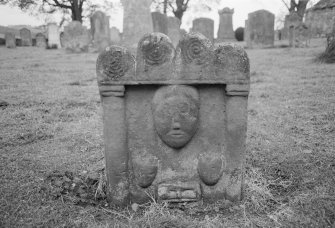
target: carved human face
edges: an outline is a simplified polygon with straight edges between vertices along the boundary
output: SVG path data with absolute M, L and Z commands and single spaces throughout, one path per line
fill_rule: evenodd
M 187 86 L 167 86 L 159 89 L 156 93 L 154 98 L 153 107 L 154 125 L 158 134 L 164 143 L 173 148 L 180 148 L 186 145 L 191 139 L 197 130 L 199 110 L 199 97 L 195 88 Z

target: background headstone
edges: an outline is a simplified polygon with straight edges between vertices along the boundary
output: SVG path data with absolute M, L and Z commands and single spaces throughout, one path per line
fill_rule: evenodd
M 138 37 L 140 37 L 147 33 L 153 32 L 153 25 L 152 18 L 150 10 L 150 5 L 151 7 L 152 0 L 121 0 L 122 4 L 124 8 L 123 25 L 123 31 L 122 42 L 125 46 L 133 48 L 137 46 L 138 41 Z
M 207 37 L 207 38 L 213 42 L 214 40 L 214 22 L 212 19 L 206 18 L 198 18 L 194 20 L 193 19 L 193 24 L 192 31 L 194 32 L 198 32 L 202 34 Z
M 248 24 L 248 20 L 245 20 L 245 24 L 244 35 L 244 40 L 247 44 L 249 41 L 248 42 L 249 37 L 249 33 Z
M 112 27 L 110 30 L 110 36 L 111 44 L 120 44 L 121 40 L 121 36 L 120 32 L 116 27 Z
M 46 38 L 44 34 L 40 33 L 36 34 L 36 47 L 45 48 L 46 48 Z
M 21 45 L 24 46 L 32 46 L 32 37 L 31 32 L 30 30 L 26 28 L 22 28 L 23 29 L 20 29 Z
M 50 23 L 49 22 L 47 31 L 48 41 L 48 48 L 61 48 L 60 39 L 59 27 L 58 26 L 56 23 Z
M 100 11 L 97 11 L 91 16 L 90 21 L 91 27 L 91 31 L 94 47 L 101 51 L 103 50 L 110 45 L 110 34 L 109 21 L 109 17 L 104 14 L 104 13 Z
M 166 15 L 159 12 L 152 12 L 153 29 L 154 32 L 159 32 L 167 35 L 168 33 L 168 26 L 167 17 Z
M 235 34 L 233 28 L 233 19 L 234 9 L 230 9 L 227 7 L 223 8 L 223 9 L 218 11 L 220 17 L 219 28 L 217 36 L 217 40 L 218 42 L 225 41 L 235 41 Z
M 170 38 L 175 48 L 177 46 L 180 39 L 181 35 L 180 27 L 181 23 L 179 19 L 175 17 L 168 17 L 168 35 Z
M 68 25 L 64 27 L 63 44 L 65 48 L 68 52 L 78 53 L 82 52 L 86 52 L 88 51 L 88 47 L 90 43 L 91 39 L 90 38 L 90 34 L 86 27 L 82 25 L 79 21 L 73 21 L 68 24 Z
M 16 48 L 16 43 L 15 34 L 13 33 L 6 33 L 5 35 L 5 39 L 6 47 L 9 48 Z
M 294 47 L 307 47 L 309 43 L 310 37 L 310 31 L 306 24 L 302 22 L 300 23 L 294 27 Z
M 249 48 L 260 47 L 260 48 L 265 47 L 270 47 L 274 46 L 274 22 L 275 16 L 271 12 L 264 10 L 259 10 L 248 14 L 248 34 L 247 45 Z
M 294 12 L 290 14 L 286 17 L 286 24 L 288 33 L 289 45 L 290 46 L 292 47 L 295 46 L 295 41 L 297 34 L 294 32 L 296 31 L 295 28 L 301 24 L 301 20 L 302 21 L 299 15 L 295 12 Z

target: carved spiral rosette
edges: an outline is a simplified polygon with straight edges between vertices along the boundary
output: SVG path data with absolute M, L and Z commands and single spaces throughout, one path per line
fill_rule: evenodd
M 249 58 L 248 58 L 247 54 L 244 49 L 240 46 L 233 44 L 228 44 L 219 44 L 216 48 L 214 52 L 215 52 L 214 64 L 218 67 L 222 69 L 230 69 L 230 70 L 244 73 L 248 74 L 250 70 Z
M 181 53 L 181 57 L 184 64 L 189 64 L 193 63 L 197 65 L 203 65 L 208 64 L 211 62 L 213 50 L 213 46 L 210 40 L 206 38 L 206 37 L 199 33 L 188 33 L 190 34 L 185 34 L 181 41 L 179 42 L 179 46 Z
M 144 59 L 146 65 L 152 66 L 156 66 L 161 65 L 171 60 L 174 56 L 174 50 L 173 45 L 169 37 L 161 33 L 154 33 L 146 35 L 140 40 L 139 45 L 139 50 L 142 54 L 142 58 Z
M 135 62 L 134 58 L 128 50 L 122 47 L 116 46 L 112 46 L 105 48 L 107 49 L 100 54 L 97 60 L 97 65 L 96 69 L 99 83 L 102 83 L 110 81 L 115 81 L 125 76 L 126 73 L 134 66 Z

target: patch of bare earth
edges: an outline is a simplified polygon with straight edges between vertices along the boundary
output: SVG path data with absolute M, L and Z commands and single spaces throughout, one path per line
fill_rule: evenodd
M 311 47 L 303 49 L 282 48 L 258 50 L 247 50 L 251 63 L 251 92 L 249 98 L 246 179 L 246 190 L 244 200 L 236 205 L 224 200 L 211 205 L 193 204 L 173 206 L 154 202 L 150 204 L 122 209 L 109 207 L 106 201 L 103 156 L 102 125 L 100 101 L 95 76 L 95 61 L 98 53 L 76 54 L 66 54 L 61 50 L 42 50 L 35 48 L 18 48 L 13 50 L 0 47 L 0 100 L 8 103 L 0 108 L 0 176 L 0 227 L 331 227 L 335 226 L 335 122 L 335 64 L 318 64 L 314 60 L 324 49 L 324 40 L 315 40 Z

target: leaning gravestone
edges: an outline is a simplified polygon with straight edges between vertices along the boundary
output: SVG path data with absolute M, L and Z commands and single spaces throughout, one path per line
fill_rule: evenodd
M 144 35 L 138 44 L 136 60 L 128 49 L 118 46 L 110 46 L 98 56 L 96 69 L 103 110 L 103 118 L 108 199 L 111 204 L 124 206 L 130 203 L 144 203 L 152 200 L 180 203 L 202 201 L 209 202 L 227 199 L 232 201 L 241 200 L 244 176 L 247 118 L 247 105 L 249 89 L 249 61 L 246 53 L 241 47 L 231 44 L 218 44 L 215 48 L 210 40 L 198 33 L 185 34 L 176 49 L 166 35 L 158 33 Z
M 168 35 L 170 38 L 174 46 L 175 47 L 176 47 L 179 41 L 181 36 L 181 32 L 180 27 L 181 23 L 179 19 L 175 17 L 168 17 L 167 22 L 168 20 Z
M 159 12 L 152 12 L 153 29 L 154 32 L 159 32 L 167 35 L 168 33 L 168 25 L 167 18 L 166 14 L 163 14 Z
M 53 48 L 58 49 L 56 48 L 61 48 L 60 39 L 59 27 L 58 26 L 56 23 L 50 23 L 49 22 L 47 31 L 48 41 L 48 48 Z
M 15 34 L 13 33 L 7 32 L 5 35 L 5 39 L 6 47 L 9 48 L 16 48 L 16 41 Z
M 75 53 L 88 52 L 88 47 L 90 43 L 91 39 L 90 38 L 90 34 L 86 27 L 82 25 L 79 21 L 73 21 L 68 24 L 68 25 L 64 27 L 64 34 L 62 40 L 62 42 L 67 52 Z
M 125 46 L 134 48 L 137 46 L 138 38 L 144 35 L 144 34 L 153 32 L 153 26 L 152 17 L 150 11 L 150 7 L 153 0 L 121 0 L 122 4 L 124 8 L 123 27 L 123 40 L 122 42 Z
M 46 38 L 44 34 L 40 33 L 36 34 L 36 46 L 42 48 L 46 48 Z
M 248 31 L 247 46 L 250 48 L 258 48 L 273 47 L 274 45 L 274 22 L 275 16 L 271 12 L 264 10 L 259 10 L 248 14 Z
M 20 29 L 21 45 L 24 46 L 32 46 L 32 39 L 31 32 L 30 30 L 26 28 L 22 28 L 23 29 Z
M 121 36 L 120 32 L 116 27 L 112 27 L 110 30 L 110 36 L 111 44 L 119 44 L 121 41 Z
M 194 32 L 198 32 L 204 35 L 208 38 L 213 42 L 214 40 L 214 22 L 212 19 L 206 18 L 198 18 L 194 20 L 193 19 L 193 24 L 192 31 Z
M 110 38 L 109 17 L 104 14 L 104 13 L 100 11 L 96 11 L 92 16 L 90 19 L 91 26 L 91 30 L 93 41 L 94 46 L 100 51 L 104 50 L 106 47 L 110 45 Z
M 227 7 L 226 7 L 221 10 L 218 11 L 220 17 L 219 28 L 217 36 L 217 40 L 220 42 L 225 41 L 235 41 L 235 34 L 233 28 L 233 21 L 232 17 L 234 13 L 234 9 L 231 9 Z

